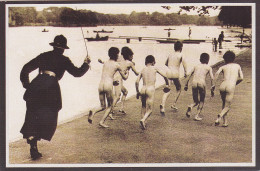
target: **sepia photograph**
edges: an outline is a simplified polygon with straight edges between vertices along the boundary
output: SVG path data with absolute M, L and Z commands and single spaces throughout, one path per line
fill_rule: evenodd
M 256 58 L 256 3 L 250 3 L 104 3 L 72 2 L 52 3 L 45 2 L 39 3 L 18 3 L 14 2 L 5 4 L 5 94 L 5 120 L 6 168 L 29 167 L 256 167 L 256 116 L 255 105 L 256 72 L 255 68 Z

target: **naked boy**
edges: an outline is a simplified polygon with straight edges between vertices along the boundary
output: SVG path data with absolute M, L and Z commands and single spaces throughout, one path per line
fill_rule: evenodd
M 108 52 L 108 54 L 110 58 L 111 59 L 104 63 L 102 72 L 101 79 L 98 90 L 99 94 L 99 97 L 101 105 L 101 109 L 98 109 L 90 110 L 88 118 L 88 122 L 91 123 L 92 123 L 93 116 L 98 112 L 105 110 L 105 113 L 99 124 L 102 127 L 106 128 L 110 127 L 104 124 L 104 123 L 111 110 L 113 101 L 113 81 L 114 75 L 118 70 L 124 80 L 125 79 L 127 78 L 127 74 L 123 71 L 120 68 L 120 66 L 116 61 L 118 57 L 119 51 L 119 49 L 115 47 L 111 47 Z M 107 109 L 106 107 L 106 99 L 108 104 Z
M 190 75 L 188 76 L 186 84 L 184 90 L 187 91 L 188 89 L 188 83 L 192 75 L 193 75 L 192 86 L 192 91 L 193 99 L 194 103 L 190 104 L 188 107 L 186 114 L 187 117 L 190 117 L 192 108 L 198 105 L 197 112 L 197 113 L 195 116 L 194 120 L 199 121 L 203 119 L 200 117 L 199 116 L 203 108 L 206 94 L 206 77 L 209 73 L 211 80 L 211 90 L 214 91 L 212 90 L 216 87 L 213 85 L 213 81 L 214 77 L 212 72 L 212 68 L 208 65 L 209 59 L 209 55 L 206 53 L 202 53 L 200 57 L 200 60 L 201 64 L 196 65 Z M 212 96 L 214 95 L 212 92 Z
M 156 77 L 156 73 L 158 73 L 165 78 L 166 81 L 166 85 L 168 85 L 169 84 L 167 79 L 165 77 L 167 76 L 165 75 L 161 72 L 154 66 L 155 64 L 155 58 L 151 55 L 150 55 L 146 57 L 145 61 L 145 65 L 146 65 L 139 75 L 136 81 L 136 86 L 137 98 L 138 100 L 140 95 L 141 97 L 142 107 L 141 112 L 142 118 L 140 122 L 142 129 L 146 129 L 145 120 L 149 117 L 152 112 L 152 110 L 154 99 L 155 87 Z M 143 86 L 140 92 L 139 91 L 139 83 L 142 77 L 143 81 Z
M 119 84 L 116 86 L 114 86 L 115 90 L 115 94 L 113 103 L 113 107 L 115 106 L 120 99 L 121 93 L 122 91 L 123 95 L 121 99 L 122 105 L 120 110 L 118 111 L 121 112 L 124 114 L 126 114 L 126 112 L 124 110 L 124 104 L 126 97 L 128 93 L 127 89 L 124 87 L 123 82 L 123 81 L 122 77 L 119 72 L 117 72 L 114 77 L 114 81 L 115 81 Z M 133 53 L 131 49 L 128 47 L 123 47 L 121 51 L 121 53 L 123 57 L 123 59 L 119 60 L 117 60 L 119 63 L 122 71 L 127 71 L 127 79 L 129 75 L 129 70 L 132 69 L 132 70 L 135 74 L 136 75 L 140 74 L 136 71 L 134 63 L 132 61 L 133 57 Z
M 173 104 L 171 107 L 173 109 L 178 110 L 178 108 L 176 106 L 176 104 L 181 92 L 181 86 L 179 78 L 179 73 L 180 65 L 182 62 L 184 69 L 184 75 L 186 78 L 187 66 L 185 60 L 184 61 L 182 52 L 183 44 L 179 41 L 178 41 L 174 44 L 174 48 L 175 52 L 173 54 L 169 55 L 166 61 L 165 65 L 168 66 L 167 74 L 167 78 L 171 81 L 173 81 L 175 85 L 177 93 Z M 164 116 L 165 110 L 165 105 L 166 101 L 170 94 L 170 93 L 169 89 L 163 89 L 166 90 L 162 98 L 162 102 L 160 106 L 160 111 Z
M 220 114 L 218 114 L 218 117 L 215 123 L 216 126 L 220 124 L 220 121 L 223 117 L 223 127 L 227 127 L 228 125 L 227 119 L 226 117 L 228 112 L 229 112 L 233 97 L 234 97 L 235 88 L 243 79 L 243 74 L 241 68 L 239 64 L 233 63 L 235 58 L 235 56 L 234 52 L 230 51 L 227 51 L 224 55 L 223 57 L 225 61 L 226 65 L 223 66 L 219 68 L 220 69 L 216 72 L 215 79 L 215 83 L 220 73 L 223 73 L 224 78 L 222 84 L 221 82 L 220 88 L 219 88 L 222 101 L 222 110 Z

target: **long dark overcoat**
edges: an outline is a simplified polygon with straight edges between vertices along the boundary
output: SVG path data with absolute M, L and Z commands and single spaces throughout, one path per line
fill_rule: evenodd
M 87 63 L 83 63 L 81 67 L 74 66 L 70 59 L 60 54 L 54 52 L 56 51 L 50 51 L 41 54 L 24 65 L 20 75 L 20 79 L 23 85 L 26 89 L 24 96 L 24 99 L 26 102 L 27 111 L 26 112 L 25 121 L 22 128 L 20 132 L 22 133 L 24 138 L 27 138 L 31 136 L 34 136 L 40 139 L 44 139 L 50 141 L 55 132 L 57 126 L 58 112 L 62 108 L 62 104 L 60 88 L 58 81 L 63 77 L 65 71 L 67 71 L 75 77 L 79 77 L 85 74 L 89 68 L 89 66 Z M 39 70 L 39 75 L 33 79 L 31 83 L 29 81 L 29 73 L 38 68 Z M 57 76 L 51 76 L 47 74 L 43 74 L 42 75 L 43 71 L 50 71 L 54 72 Z

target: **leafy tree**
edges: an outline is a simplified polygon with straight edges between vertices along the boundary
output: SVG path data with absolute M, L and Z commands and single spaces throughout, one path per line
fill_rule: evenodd
M 218 17 L 219 19 L 219 20 L 223 21 L 223 23 L 224 25 L 235 26 L 247 27 L 251 25 L 251 6 L 222 6 Z

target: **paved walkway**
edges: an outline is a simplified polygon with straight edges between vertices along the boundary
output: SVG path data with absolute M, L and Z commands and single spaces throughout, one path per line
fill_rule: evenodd
M 183 91 L 177 104 L 179 111 L 174 111 L 169 108 L 174 96 L 170 96 L 166 104 L 166 117 L 161 117 L 159 110 L 159 106 L 163 94 L 162 87 L 156 90 L 154 107 L 153 112 L 147 122 L 147 130 L 141 130 L 139 125 L 141 104 L 140 100 L 131 97 L 126 103 L 126 110 L 127 114 L 123 115 L 116 111 L 117 120 L 107 120 L 107 124 L 111 127 L 107 129 L 99 128 L 98 123 L 103 115 L 103 111 L 95 116 L 92 125 L 87 122 L 87 116 L 72 121 L 58 126 L 57 130 L 51 142 L 44 141 L 40 141 L 38 145 L 39 151 L 43 154 L 42 158 L 36 161 L 30 160 L 29 147 L 24 139 L 17 141 L 9 145 L 9 164 L 80 164 L 101 163 L 225 163 L 247 163 L 252 161 L 252 80 L 251 49 L 237 57 L 236 62 L 240 64 L 244 73 L 244 81 L 236 87 L 236 91 L 231 110 L 228 115 L 229 123 L 229 127 L 214 126 L 214 122 L 218 114 L 221 110 L 221 100 L 218 92 L 219 82 L 217 85 L 215 96 L 212 100 L 209 93 L 207 93 L 205 106 L 202 112 L 203 121 L 198 122 L 193 120 L 194 115 L 191 118 L 186 118 L 185 114 L 188 104 L 192 103 L 191 88 L 187 92 Z M 214 74 L 219 67 L 223 64 L 218 64 L 214 69 Z M 208 81 L 208 92 L 210 86 Z M 194 108 L 193 114 L 196 112 Z

